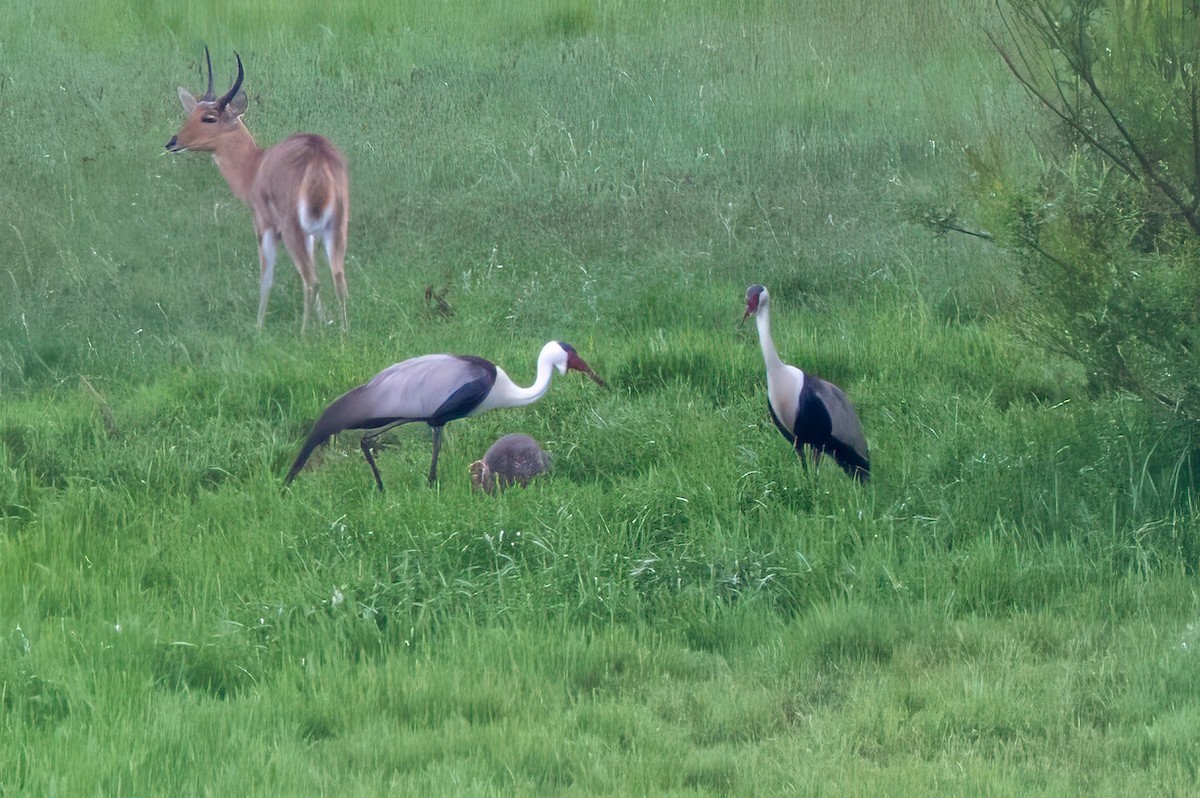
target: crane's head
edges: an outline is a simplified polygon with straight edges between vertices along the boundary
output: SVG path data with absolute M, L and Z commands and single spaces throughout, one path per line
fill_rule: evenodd
M 607 385 L 578 354 L 574 348 L 568 343 L 555 341 L 548 344 L 545 349 L 550 350 L 551 361 L 560 374 L 564 374 L 572 370 L 578 371 L 586 375 L 603 388 Z
M 766 287 L 760 284 L 754 284 L 748 287 L 746 294 L 746 306 L 742 321 L 742 323 L 751 315 L 755 314 L 759 310 L 760 306 L 764 306 L 769 302 L 769 297 Z

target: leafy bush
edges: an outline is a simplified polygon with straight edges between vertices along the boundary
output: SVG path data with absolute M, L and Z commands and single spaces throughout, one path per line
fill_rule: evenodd
M 967 152 L 965 161 L 985 225 L 1003 244 L 1024 255 L 1025 311 L 1021 323 L 1030 336 L 1083 363 L 1095 391 L 1127 390 L 1153 400 L 1180 421 L 1200 419 L 1200 384 L 1195 377 L 1194 332 L 1199 321 L 1200 275 L 1195 267 L 1200 249 L 1200 120 L 1195 69 L 1200 18 L 1194 5 L 1174 2 L 1149 5 L 1100 0 L 1066 3 L 1049 0 L 1019 0 L 997 5 L 997 25 L 988 35 L 1015 77 L 1049 114 L 1050 137 L 1041 140 L 1042 168 L 1033 180 L 1016 178 L 987 148 Z M 933 221 L 943 229 L 956 226 L 944 216 Z

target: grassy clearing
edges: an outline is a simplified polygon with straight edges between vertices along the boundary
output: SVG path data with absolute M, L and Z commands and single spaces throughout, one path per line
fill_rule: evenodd
M 1018 336 L 1016 265 L 977 241 L 930 238 L 909 210 L 960 182 L 965 145 L 1020 165 L 1040 123 L 952 4 L 694 3 L 645 9 L 627 2 L 476 4 L 469 9 L 353 4 L 103 4 L 42 3 L 0 12 L 0 111 L 9 120 L 0 268 L 8 299 L 0 313 L 0 786 L 13 794 L 206 792 L 728 794 L 1170 794 L 1190 791 L 1197 765 L 1197 550 L 1190 453 L 1137 399 L 1088 393 L 1080 367 Z M 323 329 L 299 339 L 299 281 L 281 264 L 264 334 L 255 334 L 255 251 L 249 220 L 206 157 L 160 154 L 181 117 L 174 86 L 199 87 L 200 40 L 211 44 L 222 84 L 236 48 L 247 62 L 248 123 L 262 144 L 302 128 L 330 135 L 351 158 L 350 334 Z M 333 444 L 284 492 L 280 480 L 311 422 L 330 399 L 394 361 L 431 350 L 481 353 L 528 382 L 537 350 L 550 337 L 571 341 L 612 387 L 562 378 L 537 406 L 450 424 L 437 488 L 427 489 L 428 432 L 401 428 L 378 458 L 389 492 L 378 495 L 352 435 Z M 875 479 L 863 490 L 832 469 L 802 470 L 765 416 L 762 365 L 752 327 L 738 328 L 745 285 L 757 280 L 772 288 L 777 343 L 785 357 L 845 386 L 857 404 L 872 445 Z M 469 492 L 466 467 L 501 433 L 532 433 L 555 455 L 554 473 L 529 489 L 489 498 Z M 452 316 L 426 305 L 425 286 L 445 292 Z

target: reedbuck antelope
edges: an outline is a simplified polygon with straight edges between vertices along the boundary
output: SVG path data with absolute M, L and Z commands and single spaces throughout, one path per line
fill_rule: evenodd
M 259 148 L 241 118 L 247 107 L 246 93 L 240 91 L 244 76 L 242 61 L 237 54 L 237 77 L 229 91 L 220 98 L 214 96 L 211 60 L 205 47 L 208 82 L 206 94 L 198 99 L 182 87 L 177 90 L 187 116 L 180 130 L 165 145 L 170 152 L 197 151 L 212 152 L 214 160 L 233 193 L 251 209 L 256 230 L 261 270 L 257 326 L 262 329 L 274 274 L 277 242 L 281 238 L 299 273 L 304 289 L 303 331 L 306 327 L 314 304 L 320 319 L 325 320 L 319 297 L 314 255 L 316 236 L 321 236 L 340 305 L 342 330 L 347 328 L 347 290 L 344 267 L 349 211 L 349 191 L 346 159 L 328 139 L 314 134 L 296 133 L 266 149 Z

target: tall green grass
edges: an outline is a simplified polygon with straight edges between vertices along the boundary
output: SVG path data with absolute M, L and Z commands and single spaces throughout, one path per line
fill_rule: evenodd
M 962 190 L 969 146 L 1020 168 L 1042 123 L 995 62 L 974 26 L 988 4 L 761 3 L 181 4 L 47 3 L 0 9 L 0 114 L 7 120 L 0 239 L 0 639 L 0 791 L 17 794 L 263 792 L 478 794 L 1157 794 L 1190 791 L 1196 768 L 1195 480 L 1189 447 L 1138 399 L 1089 393 L 1082 367 L 1020 335 L 1018 264 L 981 241 L 930 237 L 911 209 Z M 299 331 L 299 283 L 281 263 L 264 333 L 254 331 L 256 253 L 249 219 L 206 156 L 161 152 L 182 118 L 174 87 L 202 88 L 202 41 L 226 86 L 236 49 L 247 65 L 248 125 L 263 145 L 301 128 L 331 136 L 351 160 L 350 331 Z M 280 481 L 311 423 L 332 398 L 396 360 L 436 350 L 483 354 L 526 383 L 546 339 L 571 341 L 610 387 L 564 376 L 536 406 L 449 424 L 436 488 L 425 487 L 429 432 L 413 425 L 392 432 L 378 458 L 388 491 L 378 494 L 352 434 L 331 443 L 287 490 Z M 862 488 L 833 468 L 804 469 L 769 422 L 756 332 L 738 325 L 748 282 L 772 287 L 776 343 L 787 360 L 843 385 L 856 403 L 872 447 L 873 481 Z M 553 473 L 528 489 L 489 497 L 469 491 L 466 466 L 509 431 L 532 433 L 555 455 Z M 450 315 L 425 303 L 425 286 L 443 293 Z

